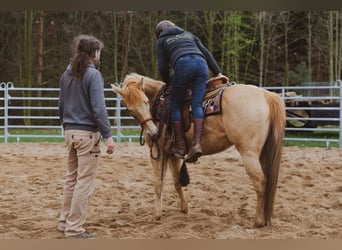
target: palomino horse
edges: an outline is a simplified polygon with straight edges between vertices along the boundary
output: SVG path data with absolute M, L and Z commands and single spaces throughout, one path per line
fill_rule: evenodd
M 251 179 L 257 196 L 256 212 L 254 222 L 255 227 L 270 225 L 273 211 L 276 190 L 282 149 L 283 145 L 284 129 L 286 118 L 283 100 L 276 94 L 261 88 L 250 85 L 237 84 L 225 88 L 222 94 L 222 113 L 205 117 L 201 144 L 204 155 L 214 154 L 223 151 L 234 144 L 240 154 L 247 173 Z M 179 178 L 181 171 L 181 160 L 167 153 L 169 148 L 165 137 L 168 133 L 166 126 L 160 127 L 159 122 L 152 118 L 152 108 L 157 99 L 158 93 L 164 85 L 164 83 L 135 73 L 131 73 L 125 77 L 122 88 L 112 85 L 113 91 L 121 95 L 126 106 L 129 111 L 141 125 L 145 141 L 150 146 L 154 177 L 155 202 L 154 211 L 155 219 L 161 219 L 162 213 L 162 188 L 166 169 L 165 166 L 167 162 L 172 172 L 175 187 L 180 199 L 181 212 L 188 213 L 188 204 L 182 190 L 182 185 Z M 186 132 L 187 144 L 191 145 L 193 129 L 192 124 L 190 129 Z

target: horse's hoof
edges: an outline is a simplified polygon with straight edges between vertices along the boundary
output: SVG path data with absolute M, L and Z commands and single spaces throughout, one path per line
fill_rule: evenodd
M 188 208 L 186 207 L 187 208 L 182 208 L 181 211 L 182 213 L 187 214 L 188 214 Z
M 253 227 L 256 228 L 260 228 L 265 226 L 265 223 L 260 222 L 256 222 L 255 220 Z
M 155 221 L 160 221 L 161 219 L 161 215 L 155 215 L 154 218 Z

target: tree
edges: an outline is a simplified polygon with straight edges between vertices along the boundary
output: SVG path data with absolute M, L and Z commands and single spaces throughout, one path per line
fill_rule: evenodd
M 285 52 L 284 50 L 285 64 L 285 86 L 288 86 L 289 84 L 289 66 L 288 53 L 289 55 L 288 48 L 288 41 L 289 25 L 290 15 L 289 11 L 283 11 L 285 12 L 281 12 L 281 17 L 280 17 L 284 25 L 284 44 Z
M 308 69 L 310 73 L 309 78 L 309 82 L 313 81 L 312 80 L 312 73 L 311 75 L 312 69 L 312 55 L 311 57 L 312 51 L 312 12 L 310 11 L 309 10 L 307 15 L 308 23 L 308 50 L 307 54 L 308 58 Z
M 32 30 L 34 14 L 36 14 L 32 11 L 25 11 L 24 14 L 24 28 L 23 32 L 24 39 L 23 43 L 24 53 L 24 61 L 23 65 L 19 65 L 19 67 L 23 67 L 24 69 L 22 72 L 20 69 L 21 75 L 20 80 L 21 78 L 21 86 L 25 86 L 25 85 L 29 88 L 31 88 L 33 83 L 32 66 L 32 61 L 33 45 L 32 41 L 33 35 L 33 30 Z M 31 109 L 23 109 L 24 116 L 30 116 L 31 114 Z M 24 106 L 31 106 L 31 100 L 30 99 L 24 101 Z M 24 120 L 25 125 L 29 125 L 31 124 L 31 120 L 29 118 Z M 32 94 L 29 90 L 26 95 L 30 98 Z
M 43 76 L 43 49 L 44 31 L 44 11 L 40 11 L 39 14 L 39 23 L 38 42 L 38 53 L 37 51 L 38 57 L 38 62 L 37 69 L 38 67 L 37 78 L 37 85 L 41 88 L 43 84 L 42 80 Z M 39 92 L 37 94 L 39 98 L 41 95 L 41 91 L 37 91 Z M 39 101 L 38 106 L 42 106 L 41 101 Z
M 259 64 L 259 85 L 260 87 L 263 86 L 264 73 L 265 55 L 265 49 L 266 45 L 265 38 L 265 26 L 266 12 L 264 11 L 259 11 L 256 13 L 259 24 L 260 30 L 260 45 Z
M 125 74 L 134 71 L 156 78 L 158 77 L 155 49 L 155 25 L 162 19 L 169 19 L 198 36 L 218 60 L 223 72 L 238 82 L 246 82 L 261 86 L 281 84 L 292 85 L 288 73 L 296 71 L 299 64 L 306 62 L 308 69 L 312 74 L 309 80 L 318 81 L 333 81 L 341 77 L 342 59 L 342 11 L 308 11 L 304 12 L 284 11 L 210 11 L 69 11 L 16 11 L 0 13 L 0 50 L 1 56 L 0 67 L 3 81 L 12 81 L 17 86 L 29 87 L 34 85 L 41 86 L 58 87 L 60 75 L 64 70 L 71 56 L 70 44 L 74 36 L 82 33 L 94 35 L 104 41 L 105 48 L 101 57 L 101 68 L 107 87 L 109 82 L 120 82 Z

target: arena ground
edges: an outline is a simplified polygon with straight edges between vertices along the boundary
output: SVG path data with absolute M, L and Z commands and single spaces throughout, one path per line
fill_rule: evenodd
M 149 149 L 136 143 L 118 143 L 115 155 L 102 155 L 94 193 L 90 199 L 86 227 L 91 232 L 95 232 L 98 239 L 342 239 L 342 149 L 337 149 L 285 147 L 283 152 L 272 226 L 259 229 L 252 228 L 255 209 L 255 193 L 242 164 L 241 159 L 234 147 L 219 154 L 201 157 L 197 164 L 188 164 L 191 184 L 184 189 L 189 203 L 189 211 L 187 215 L 180 212 L 178 199 L 168 171 L 164 192 L 164 202 L 163 217 L 161 221 L 152 220 L 153 197 L 152 168 L 149 158 Z M 0 150 L 0 239 L 64 239 L 63 235 L 56 230 L 58 216 L 61 204 L 65 167 L 65 148 L 63 143 L 0 143 Z

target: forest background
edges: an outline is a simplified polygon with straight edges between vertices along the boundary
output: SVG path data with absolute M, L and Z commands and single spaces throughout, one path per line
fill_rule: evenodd
M 58 87 L 60 77 L 67 65 L 71 56 L 71 41 L 77 34 L 92 34 L 104 42 L 105 47 L 101 56 L 101 71 L 105 79 L 105 87 L 114 82 L 121 82 L 127 73 L 134 72 L 154 78 L 159 80 L 155 48 L 156 41 L 155 26 L 161 19 L 169 19 L 198 36 L 213 54 L 225 74 L 233 81 L 240 83 L 248 83 L 260 86 L 288 86 L 297 85 L 307 82 L 333 82 L 337 79 L 341 79 L 342 63 L 342 11 L 213 11 L 208 11 L 12 11 L 0 12 L 0 82 L 13 82 L 16 87 Z

